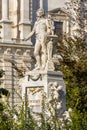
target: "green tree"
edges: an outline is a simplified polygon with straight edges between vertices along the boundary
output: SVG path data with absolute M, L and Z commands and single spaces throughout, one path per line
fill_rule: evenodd
M 5 106 L 3 101 L 2 100 L 3 96 L 8 96 L 9 94 L 8 90 L 4 89 L 5 88 L 0 87 L 0 130 L 6 130 L 4 129 L 9 130 L 10 130 L 10 127 L 8 118 L 9 118 L 7 114 L 4 110 L 5 110 Z M 0 70 L 0 85 L 2 81 L 2 79 L 4 72 L 3 70 Z
M 76 14 L 76 19 L 73 19 L 75 23 L 77 22 L 79 26 L 79 28 L 75 30 L 77 33 L 77 35 L 69 36 L 67 37 L 65 34 L 64 39 L 61 43 L 58 43 L 57 46 L 57 52 L 61 57 L 60 64 L 61 62 L 61 71 L 63 72 L 66 85 L 66 89 L 67 93 L 66 98 L 67 104 L 67 108 L 71 107 L 73 110 L 73 112 L 71 116 L 72 118 L 72 130 L 87 130 L 87 94 L 87 45 L 86 41 L 87 42 L 85 38 L 86 38 L 87 33 L 85 30 L 86 24 L 82 23 L 83 18 L 83 16 L 81 20 L 81 16 L 82 12 L 81 3 L 84 1 L 78 0 L 74 1 L 70 0 L 72 1 L 69 6 L 71 7 L 72 5 L 72 8 Z M 75 7 L 76 4 L 77 9 L 73 8 Z M 84 28 L 81 27 L 84 25 Z M 68 8 L 68 12 L 70 11 Z

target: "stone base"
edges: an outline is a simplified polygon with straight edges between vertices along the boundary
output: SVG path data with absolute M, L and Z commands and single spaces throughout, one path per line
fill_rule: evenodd
M 25 97 L 26 93 L 29 99 L 29 103 L 30 103 L 29 105 L 35 113 L 36 112 L 41 112 L 42 104 L 42 99 L 43 101 L 42 97 L 43 93 L 45 93 L 47 97 L 48 100 L 50 96 L 50 85 L 57 83 L 57 87 L 55 88 L 58 88 L 58 86 L 61 86 L 62 90 L 61 105 L 60 116 L 66 109 L 66 101 L 65 97 L 66 93 L 65 84 L 64 82 L 62 73 L 59 71 L 55 72 L 57 71 L 44 71 L 39 70 L 35 70 L 28 72 L 24 78 L 20 80 L 20 85 L 22 88 L 22 98 L 25 99 Z M 60 100 L 59 98 L 58 100 Z

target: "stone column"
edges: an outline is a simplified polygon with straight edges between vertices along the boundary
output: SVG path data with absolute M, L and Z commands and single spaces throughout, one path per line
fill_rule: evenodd
M 30 15 L 29 10 L 30 12 L 29 8 L 29 4 L 30 2 L 29 1 L 31 0 L 21 0 L 20 7 L 20 21 L 19 25 L 20 35 L 20 39 L 22 39 L 26 37 L 31 31 L 31 22 L 29 18 L 29 13 Z
M 11 21 L 9 19 L 9 0 L 2 0 L 2 21 L 1 19 L 0 24 L 2 27 L 1 34 L 2 42 L 5 42 L 3 43 L 7 42 L 11 42 Z
M 8 20 L 9 18 L 9 0 L 2 0 L 2 19 L 4 20 Z
M 69 34 L 70 33 L 69 28 L 69 21 L 67 19 L 66 24 L 66 33 Z
M 40 0 L 40 8 L 43 8 L 43 0 Z
M 12 38 L 16 40 L 18 37 L 19 39 L 19 33 L 18 35 L 19 31 L 19 27 L 18 24 L 19 20 L 18 22 L 19 19 L 20 17 L 19 14 L 20 16 L 19 12 L 20 14 L 19 10 L 20 10 L 18 1 L 16 0 L 10 0 L 10 10 L 11 14 L 10 15 L 12 22 Z

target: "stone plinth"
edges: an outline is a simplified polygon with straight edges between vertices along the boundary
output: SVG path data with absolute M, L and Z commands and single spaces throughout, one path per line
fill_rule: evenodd
M 60 115 L 65 111 L 66 107 L 66 103 L 65 94 L 66 96 L 65 86 L 62 73 L 59 71 L 55 72 L 57 71 L 46 71 L 38 70 L 34 70 L 32 71 L 31 71 L 27 73 L 26 73 L 25 77 L 20 80 L 20 85 L 22 88 L 22 97 L 25 101 L 25 95 L 27 94 L 28 99 L 29 101 L 29 105 L 33 112 L 41 112 L 42 105 L 41 107 L 43 100 L 43 94 L 45 93 L 47 97 L 48 100 L 50 97 L 50 91 L 51 87 L 56 87 L 56 90 L 59 91 L 58 88 L 60 89 L 61 88 L 62 95 L 60 95 L 57 97 L 61 99 L 58 99 L 58 102 L 61 102 L 61 109 L 59 113 L 60 113 Z

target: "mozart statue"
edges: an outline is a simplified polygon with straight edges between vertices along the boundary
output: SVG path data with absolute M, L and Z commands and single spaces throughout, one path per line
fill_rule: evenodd
M 45 69 L 47 60 L 47 36 L 53 33 L 52 26 L 49 24 L 51 24 L 50 20 L 49 20 L 45 18 L 44 17 L 44 10 L 40 8 L 39 8 L 36 13 L 37 17 L 37 19 L 34 25 L 32 32 L 25 38 L 24 39 L 26 42 L 30 37 L 31 39 L 31 37 L 34 33 L 36 37 L 36 41 L 34 50 L 34 54 L 36 61 L 35 69 L 37 70 L 42 69 L 42 70 Z

